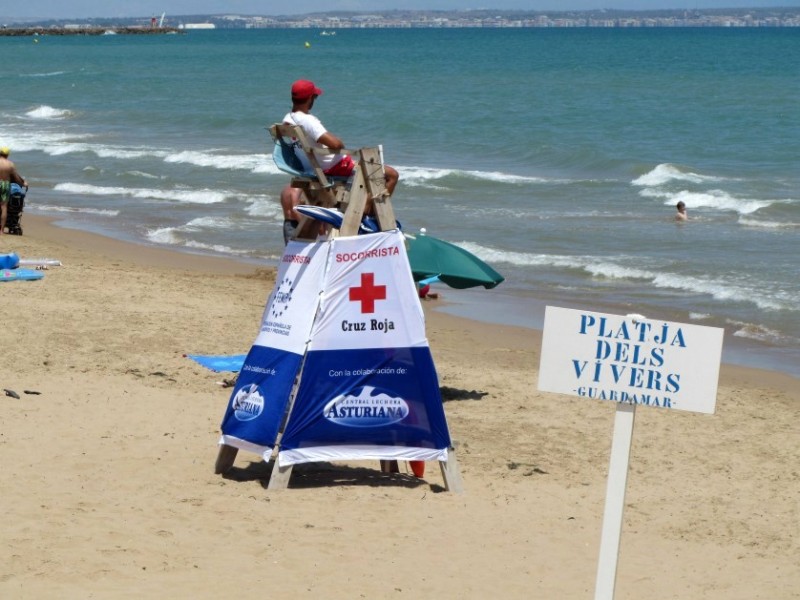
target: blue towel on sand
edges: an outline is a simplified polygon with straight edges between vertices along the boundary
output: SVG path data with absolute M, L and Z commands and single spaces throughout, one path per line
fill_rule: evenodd
M 216 356 L 192 355 L 187 356 L 201 365 L 215 372 L 227 371 L 236 372 L 240 371 L 246 358 L 246 354 L 228 356 L 224 355 Z
M 0 269 L 0 281 L 18 281 L 25 280 L 30 281 L 39 280 L 44 277 L 44 273 L 33 269 L 21 268 L 16 268 L 14 269 Z

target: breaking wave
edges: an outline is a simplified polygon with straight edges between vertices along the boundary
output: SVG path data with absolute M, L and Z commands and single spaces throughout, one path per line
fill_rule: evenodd
M 118 210 L 108 209 L 82 208 L 37 204 L 31 208 L 35 210 L 44 212 L 65 213 L 77 213 L 98 215 L 105 216 L 118 216 L 121 212 Z M 26 211 L 29 209 L 27 206 Z
M 205 204 L 212 204 L 224 202 L 228 198 L 237 196 L 209 189 L 197 190 L 171 190 L 101 186 L 96 186 L 88 184 L 65 183 L 55 185 L 54 190 L 68 193 L 101 196 L 117 196 L 157 200 L 169 200 L 188 203 Z
M 42 105 L 25 113 L 28 118 L 35 119 L 51 120 L 54 119 L 62 119 L 73 115 L 72 111 L 65 109 L 60 109 L 45 105 Z
M 722 190 L 710 190 L 703 192 L 696 192 L 685 190 L 674 193 L 661 190 L 645 189 L 639 192 L 640 196 L 664 199 L 664 205 L 674 206 L 679 201 L 683 201 L 689 208 L 705 208 L 737 212 L 741 215 L 748 215 L 777 203 L 785 202 L 781 200 L 765 200 L 738 198 Z
M 674 165 L 667 163 L 663 163 L 658 165 L 651 171 L 642 175 L 630 183 L 633 185 L 651 187 L 661 186 L 672 181 L 683 181 L 695 183 L 704 183 L 709 182 L 724 181 L 726 178 L 704 175 L 689 171 L 685 171 Z
M 146 237 L 149 241 L 157 244 L 179 246 L 200 250 L 205 250 L 230 255 L 238 255 L 243 256 L 249 254 L 247 251 L 234 249 L 226 245 L 220 244 L 208 244 L 191 239 L 185 234 L 200 231 L 199 225 L 195 222 L 194 224 L 188 223 L 179 227 L 169 227 L 150 230 L 146 233 Z
M 622 261 L 600 256 L 579 256 L 536 254 L 499 250 L 467 242 L 455 244 L 474 254 L 492 265 L 503 263 L 520 267 L 549 267 L 582 271 L 593 278 L 600 279 L 636 281 L 653 287 L 707 295 L 718 301 L 752 303 L 764 310 L 782 310 L 795 311 L 800 309 L 793 299 L 782 293 L 771 293 L 755 284 L 749 285 L 745 282 L 738 283 L 711 278 L 697 277 L 667 272 L 662 269 L 657 271 L 627 266 Z
M 475 181 L 515 185 L 542 184 L 553 184 L 572 183 L 572 180 L 560 179 L 551 179 L 540 177 L 522 176 L 495 171 L 487 171 L 433 168 L 410 166 L 397 166 L 396 168 L 400 171 L 403 184 L 413 187 L 423 187 L 437 189 L 447 189 L 447 180 L 465 179 Z

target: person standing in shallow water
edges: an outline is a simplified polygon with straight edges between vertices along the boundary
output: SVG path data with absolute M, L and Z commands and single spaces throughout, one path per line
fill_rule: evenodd
M 13 182 L 23 187 L 27 187 L 27 181 L 17 171 L 13 162 L 8 159 L 10 152 L 9 147 L 2 147 L 0 150 L 0 235 L 4 234 L 7 217 L 8 204 L 10 197 L 10 187 Z
M 679 201 L 676 206 L 675 220 L 679 222 L 687 221 L 688 217 L 685 204 L 683 201 Z

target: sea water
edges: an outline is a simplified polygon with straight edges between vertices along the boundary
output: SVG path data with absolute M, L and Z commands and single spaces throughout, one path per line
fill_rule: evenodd
M 266 127 L 287 113 L 292 80 L 310 78 L 325 90 L 313 110 L 350 148 L 382 144 L 386 161 L 398 169 L 402 178 L 392 202 L 407 233 L 422 229 L 466 248 L 492 264 L 507 280 L 495 290 L 444 291 L 453 311 L 494 322 L 539 326 L 547 304 L 724 327 L 726 360 L 800 374 L 800 281 L 797 256 L 800 227 L 800 77 L 800 36 L 793 29 L 426 29 L 390 30 L 364 29 L 323 36 L 317 30 L 219 30 L 148 36 L 0 38 L 7 69 L 3 79 L 0 138 L 31 185 L 25 211 L 56 218 L 60 225 L 182 251 L 218 254 L 263 264 L 275 264 L 283 248 L 278 194 L 289 178 L 274 167 Z M 690 221 L 679 225 L 672 219 L 679 199 L 687 204 Z

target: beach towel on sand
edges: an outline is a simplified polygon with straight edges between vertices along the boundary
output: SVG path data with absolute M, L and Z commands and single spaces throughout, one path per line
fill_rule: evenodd
M 13 269 L 0 269 L 0 282 L 11 281 L 34 281 L 42 279 L 44 276 L 44 272 L 31 269 L 21 268 L 17 268 Z
M 236 372 L 240 372 L 247 354 L 239 355 L 220 355 L 216 356 L 208 355 L 187 355 L 187 357 L 195 361 L 201 365 L 215 372 L 227 371 Z

